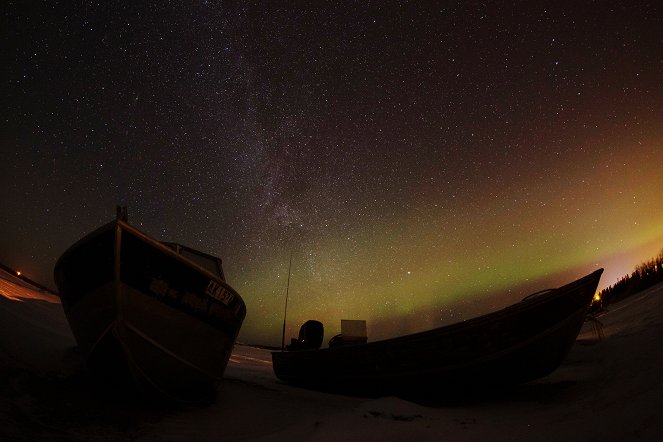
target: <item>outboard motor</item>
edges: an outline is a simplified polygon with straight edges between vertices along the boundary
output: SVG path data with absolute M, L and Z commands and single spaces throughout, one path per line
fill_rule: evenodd
M 322 322 L 315 320 L 308 320 L 301 326 L 298 339 L 292 338 L 291 344 L 286 347 L 287 350 L 307 350 L 312 349 L 316 350 L 320 348 L 322 344 L 324 335 L 324 328 Z

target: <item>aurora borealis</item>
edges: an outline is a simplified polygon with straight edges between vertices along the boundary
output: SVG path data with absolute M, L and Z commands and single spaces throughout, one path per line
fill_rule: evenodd
M 239 340 L 270 344 L 279 343 L 290 253 L 293 257 L 288 318 L 290 336 L 306 318 L 324 321 L 327 340 L 340 328 L 340 319 L 367 319 L 370 339 L 438 326 L 517 301 L 529 292 L 561 284 L 603 266 L 602 288 L 663 249 L 663 13 L 659 2 L 557 2 L 553 5 L 377 3 L 347 2 L 312 5 L 204 2 L 184 6 L 76 4 L 7 4 L 3 19 L 8 65 L 3 71 L 6 104 L 3 112 L 0 232 L 0 261 L 50 286 L 54 261 L 73 242 L 113 217 L 116 204 L 128 205 L 130 222 L 157 239 L 179 242 L 222 257 L 228 282 L 245 298 L 248 314 Z

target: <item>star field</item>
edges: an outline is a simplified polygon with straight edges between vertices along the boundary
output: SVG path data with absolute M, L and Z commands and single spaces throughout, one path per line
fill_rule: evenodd
M 113 217 L 116 204 L 128 205 L 130 222 L 158 239 L 183 243 L 222 257 L 228 281 L 246 299 L 248 314 L 239 339 L 275 345 L 280 338 L 289 256 L 293 255 L 288 332 L 293 335 L 305 319 L 322 319 L 329 339 L 340 326 L 340 319 L 367 319 L 370 339 L 430 328 L 513 303 L 529 292 L 557 285 L 600 267 L 607 268 L 600 286 L 608 285 L 663 248 L 663 12 L 658 2 L 563 2 L 543 4 L 373 3 L 355 2 L 308 5 L 204 2 L 175 5 L 89 2 L 7 3 L 3 19 L 5 105 L 2 121 L 0 260 L 51 286 L 54 261 L 73 242 Z

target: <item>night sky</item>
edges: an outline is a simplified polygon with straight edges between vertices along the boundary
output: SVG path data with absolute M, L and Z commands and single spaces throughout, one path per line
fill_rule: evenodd
M 495 3 L 463 2 L 237 2 L 193 1 L 179 6 L 137 5 L 133 2 L 7 2 L 3 5 L 3 103 L 0 175 L 0 261 L 51 287 L 56 258 L 72 243 L 115 216 L 116 203 L 128 206 L 130 222 L 157 239 L 179 242 L 222 257 L 228 282 L 243 296 L 249 312 L 239 339 L 268 344 L 280 343 L 289 257 L 293 258 L 288 316 L 289 336 L 308 318 L 325 322 L 327 339 L 339 331 L 340 319 L 367 319 L 370 340 L 431 328 L 516 302 L 529 292 L 555 286 L 604 266 L 603 288 L 663 248 L 663 7 L 659 1 L 587 1 Z

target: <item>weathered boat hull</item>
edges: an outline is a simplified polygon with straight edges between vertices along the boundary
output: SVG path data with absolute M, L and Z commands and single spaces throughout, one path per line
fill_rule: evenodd
M 120 219 L 104 226 L 81 240 L 64 253 L 55 266 L 55 276 L 64 310 L 76 339 L 91 367 L 117 379 L 132 378 L 142 390 L 183 401 L 208 401 L 214 397 L 217 385 L 222 377 L 246 311 L 243 300 L 222 278 L 222 274 L 214 274 L 171 248 L 149 237 Z
M 276 376 L 283 381 L 308 387 L 343 392 L 369 392 L 376 393 L 437 395 L 461 390 L 521 383 L 547 375 L 558 367 L 575 341 L 597 287 L 602 269 L 592 274 L 552 291 L 528 299 L 499 311 L 460 323 L 406 336 L 361 345 L 313 350 L 272 353 L 273 365 Z

